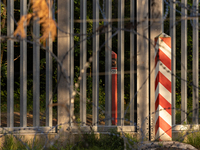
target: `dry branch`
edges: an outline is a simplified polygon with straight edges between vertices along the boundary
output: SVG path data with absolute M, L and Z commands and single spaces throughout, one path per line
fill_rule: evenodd
M 32 18 L 33 18 L 35 21 L 38 17 L 39 19 L 38 23 L 41 24 L 42 32 L 43 36 L 39 39 L 42 41 L 44 41 L 49 37 L 50 33 L 53 41 L 54 40 L 57 34 L 56 31 L 56 24 L 55 22 L 50 15 L 49 8 L 52 4 L 46 4 L 48 3 L 44 0 L 32 0 L 31 4 L 31 8 L 33 11 L 33 13 L 30 13 L 21 17 L 21 19 L 19 20 L 17 28 L 14 33 L 14 36 L 16 36 L 20 35 L 22 39 L 23 38 L 27 38 L 26 37 L 25 27 L 29 25 Z

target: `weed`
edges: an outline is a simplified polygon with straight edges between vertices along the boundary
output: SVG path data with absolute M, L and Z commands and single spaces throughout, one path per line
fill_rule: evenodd
M 198 130 L 197 132 L 193 131 L 192 133 L 187 136 L 187 138 L 186 143 L 190 144 L 197 148 L 198 149 L 200 149 L 200 133 Z
M 26 146 L 24 145 L 23 144 L 21 141 L 15 139 L 13 135 L 6 135 L 5 138 L 5 140 L 3 144 L 2 145 L 1 149 L 4 150 L 13 150 L 26 149 Z

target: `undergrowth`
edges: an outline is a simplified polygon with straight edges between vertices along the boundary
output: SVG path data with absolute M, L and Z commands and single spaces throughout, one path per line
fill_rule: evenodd
M 46 145 L 44 144 L 45 142 L 44 140 L 36 138 L 34 142 L 32 140 L 27 141 L 21 140 L 25 143 L 23 143 L 19 140 L 24 138 L 18 136 L 18 139 L 12 135 L 6 135 L 5 138 L 4 142 L 0 144 L 1 146 L 0 150 L 23 150 L 27 149 L 27 147 L 31 150 L 45 149 L 46 150 L 58 150 L 56 149 L 63 150 L 114 150 L 122 150 L 126 147 L 127 150 L 132 149 L 138 149 L 137 145 L 139 142 L 136 137 L 133 136 L 129 134 L 126 134 L 122 135 L 122 133 L 118 132 L 115 130 L 109 130 L 111 131 L 105 134 L 96 134 L 93 132 L 80 135 L 79 134 L 79 139 L 76 139 L 76 142 L 70 143 L 69 140 L 63 140 L 61 136 L 57 140 L 52 143 L 51 141 L 55 140 L 53 139 L 48 141 Z M 185 143 L 189 144 L 193 146 L 198 149 L 200 149 L 200 134 L 199 130 L 198 132 L 193 131 L 192 133 L 188 134 L 187 139 L 186 137 Z M 126 141 L 126 144 L 124 144 L 124 141 Z M 174 141 L 178 141 L 178 138 L 177 140 Z
M 93 132 L 85 134 L 82 135 L 75 143 L 71 144 L 70 144 L 68 140 L 67 140 L 63 142 L 62 137 L 61 137 L 50 145 L 50 144 L 45 145 L 45 149 L 54 150 L 60 149 L 61 150 L 70 150 L 68 149 L 77 150 L 104 150 L 102 149 L 111 150 L 123 150 L 124 148 L 124 140 L 121 134 L 115 130 L 111 130 L 109 133 L 105 134 L 96 134 Z M 12 135 L 7 135 L 5 136 L 5 140 L 1 145 L 1 150 L 16 150 L 27 149 L 27 147 L 31 150 L 35 150 L 42 149 L 45 141 L 37 139 L 33 142 L 32 140 L 28 141 L 26 141 L 23 143 L 18 139 L 17 139 Z M 130 143 L 133 147 L 135 142 L 138 142 L 137 139 L 128 134 L 124 134 L 129 143 Z M 126 148 L 129 149 L 133 149 L 127 144 L 126 143 Z M 47 142 L 51 143 L 50 140 Z
M 191 145 L 198 149 L 200 149 L 200 131 L 196 131 L 198 132 L 194 131 L 188 135 L 187 138 L 186 143 L 190 144 Z

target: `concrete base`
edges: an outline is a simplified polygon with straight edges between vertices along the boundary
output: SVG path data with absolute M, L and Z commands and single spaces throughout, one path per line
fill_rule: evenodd
M 139 144 L 138 145 L 139 149 L 144 149 L 144 150 L 148 149 L 152 150 L 161 149 L 176 149 L 176 148 L 184 150 L 197 150 L 196 148 L 188 144 L 178 142 L 170 141 L 165 141 L 161 142 L 146 142 Z
M 2 147 L 5 141 L 8 136 L 14 136 L 14 140 L 17 141 L 22 140 L 20 141 L 32 143 L 35 137 L 38 143 L 44 145 L 46 144 L 47 146 L 55 144 L 58 140 L 60 145 L 64 146 L 70 143 L 73 144 L 79 141 L 84 140 L 85 136 L 87 136 L 86 133 L 91 133 L 92 129 L 97 138 L 101 137 L 98 135 L 103 134 L 108 135 L 110 132 L 115 131 L 123 133 L 128 133 L 130 137 L 131 136 L 137 137 L 139 141 L 140 136 L 138 135 L 134 126 L 122 126 L 124 127 L 116 126 L 96 126 L 92 127 L 86 126 L 79 127 L 75 126 L 77 127 L 68 127 L 65 132 L 63 128 L 62 128 L 55 130 L 51 130 L 54 132 L 45 132 L 46 130 L 49 131 L 49 128 L 43 128 L 39 129 L 44 133 L 39 133 L 39 130 L 36 131 L 31 128 L 28 128 L 24 130 L 16 130 L 16 128 L 10 128 L 9 131 L 4 129 L 4 131 L 2 128 L 2 134 L 0 134 L 0 147 Z M 191 131 L 182 131 L 178 130 L 180 131 L 173 131 L 172 133 L 173 141 L 185 142 L 187 138 L 187 136 Z M 155 143 L 157 142 L 153 142 L 151 143 Z M 157 145 L 159 145 L 159 141 Z M 14 134 L 9 134 L 12 133 Z

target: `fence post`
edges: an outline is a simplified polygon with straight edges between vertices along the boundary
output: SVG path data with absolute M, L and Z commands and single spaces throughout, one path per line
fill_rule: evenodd
M 58 18 L 58 26 L 64 31 L 58 30 L 58 58 L 62 63 L 62 69 L 61 66 L 58 66 L 58 113 L 58 124 L 63 124 L 64 122 L 64 128 L 65 130 L 66 126 L 69 126 L 70 116 L 70 90 L 69 83 L 70 69 L 70 56 L 69 58 L 70 52 L 69 54 L 70 48 L 70 1 L 68 0 L 59 0 L 58 3 L 58 11 L 59 9 Z M 63 71 L 64 73 L 64 74 L 62 73 Z
M 150 46 L 150 67 L 150 87 L 149 85 L 150 91 L 150 140 L 152 140 L 152 142 L 155 138 L 155 83 L 155 47 L 154 40 L 156 36 L 163 32 L 162 30 L 163 20 L 163 0 L 158 0 L 154 1 L 151 1 L 149 5 L 150 5 L 150 19 L 151 23 L 150 30 L 150 37 L 151 41 Z
M 8 39 L 7 42 L 7 127 L 14 127 L 14 41 L 10 39 Z M 9 37 L 13 37 L 14 27 L 14 1 L 12 0 L 7 0 L 7 36 Z
M 25 39 L 24 38 L 21 42 L 20 40 L 20 126 L 22 127 L 26 127 L 27 125 L 27 44 Z M 27 0 L 20 0 L 20 17 L 27 14 Z M 26 26 L 25 28 L 25 33 L 26 31 Z
M 182 15 L 181 26 L 181 79 L 184 79 L 182 80 L 181 81 L 181 124 L 187 123 L 187 81 L 186 83 L 187 79 L 187 9 L 185 9 L 187 6 L 187 0 L 182 0 L 181 2 L 183 3 L 185 7 L 181 8 Z
M 47 40 L 46 41 L 46 49 L 47 47 L 48 51 L 46 51 L 46 126 L 52 126 L 52 120 L 53 122 L 52 118 L 53 119 L 52 113 L 53 114 L 52 110 L 52 106 L 51 106 L 53 102 L 52 85 L 53 87 L 52 80 L 53 70 L 52 61 L 52 57 L 50 52 L 53 52 L 53 46 L 52 42 L 51 33 L 49 33 L 49 36 Z M 49 18 L 52 18 L 52 0 L 48 0 L 47 3 L 48 1 L 49 11 Z
M 172 112 L 172 125 L 175 125 L 176 123 L 176 114 L 175 116 L 176 110 L 176 94 L 175 96 L 176 92 L 176 77 L 175 79 L 176 71 L 176 23 L 175 25 L 176 21 L 176 3 L 174 1 L 170 1 L 170 30 L 171 42 L 171 46 L 172 52 L 171 50 L 172 54 L 171 52 L 172 59 L 171 57 L 172 65 L 172 75 L 173 73 L 172 79 L 172 83 L 171 81 L 172 87 L 172 109 L 173 107 Z
M 105 112 L 106 110 L 105 117 L 105 125 L 111 126 L 111 111 L 112 107 L 111 100 L 111 83 L 112 79 L 111 72 L 110 67 L 111 69 L 111 61 L 112 43 L 112 27 L 111 23 L 112 13 L 112 0 L 107 0 L 106 3 L 106 19 L 109 21 L 105 22 L 108 24 L 106 29 L 105 36 L 105 42 L 106 40 L 105 49 L 105 73 L 106 71 L 105 80 Z
M 146 140 L 149 139 L 149 50 L 148 31 L 149 33 L 148 27 L 149 29 L 148 23 L 149 5 L 149 1 L 147 0 L 137 0 L 137 33 L 140 35 L 137 35 L 137 93 L 137 121 L 138 133 L 140 136 L 140 138 L 142 138 Z
M 0 128 L 1 126 L 1 71 L 0 72 Z M 1 45 L 0 48 L 0 59 L 2 57 L 1 52 Z M 0 37 L 1 35 L 1 25 L 0 27 Z M 2 67 L 0 62 L 0 70 L 1 70 L 1 66 Z M 1 23 L 1 16 L 0 18 L 0 25 Z M 0 7 L 2 3 L 1 2 L 0 0 Z M 0 41 L 0 46 L 1 44 L 1 39 Z
M 71 126 L 73 126 L 73 120 L 75 119 L 74 116 L 75 118 L 74 113 L 74 100 L 75 96 L 74 92 L 75 94 L 74 87 L 74 0 L 70 0 L 70 34 L 71 32 L 70 39 L 70 64 L 71 68 L 70 66 L 71 71 L 70 69 L 71 73 L 70 71 L 71 80 L 70 84 L 71 86 L 70 93 L 71 103 L 70 112 Z
M 134 32 L 135 28 L 131 28 L 130 37 L 130 125 L 132 125 L 133 127 L 135 120 L 134 121 L 135 117 L 134 119 L 135 111 L 135 87 L 134 89 L 135 85 L 135 81 L 134 77 L 135 79 L 134 73 L 135 75 L 135 70 L 134 66 L 136 61 L 135 53 L 136 49 L 134 48 L 136 48 L 135 37 L 136 36 Z M 132 25 L 134 25 L 136 21 L 135 20 L 135 8 L 136 2 L 132 0 L 130 2 L 130 23 L 131 21 Z
M 172 120 L 171 99 L 171 94 L 172 90 L 171 83 L 171 37 L 163 33 L 154 39 L 156 44 L 155 49 L 155 67 L 156 65 L 155 74 L 155 108 L 156 112 L 155 119 L 156 123 L 155 128 L 156 139 L 162 140 L 172 140 Z
M 40 44 L 39 46 L 40 29 L 39 18 L 37 18 L 37 19 L 33 21 L 33 31 L 35 38 L 34 37 L 33 50 L 33 126 L 39 126 L 40 124 Z
M 87 80 L 87 74 L 86 76 L 87 70 L 86 71 L 85 67 L 87 60 L 87 37 L 86 33 L 87 23 L 86 21 L 87 17 L 87 0 L 81 0 L 80 9 L 81 20 L 80 27 L 80 35 L 81 33 L 80 42 L 80 75 L 81 79 L 80 84 L 80 119 L 83 126 L 86 125 L 86 104 L 87 94 L 86 90 L 87 88 L 86 84 Z
M 199 62 L 199 32 L 198 28 L 199 24 L 198 17 L 198 8 L 199 0 L 193 0 L 193 7 L 194 5 L 193 12 L 193 17 L 194 15 L 193 24 L 193 68 L 193 101 L 193 118 L 192 120 L 194 124 L 198 124 L 199 123 L 198 119 L 199 121 L 199 87 L 198 89 L 199 85 L 199 64 L 198 66 Z
M 97 30 L 99 26 L 99 10 L 98 3 L 99 5 L 99 0 L 93 0 L 93 18 L 95 21 L 93 23 L 93 34 L 94 32 L 93 40 L 93 55 L 92 59 L 93 63 L 92 70 L 93 68 L 93 76 L 92 85 L 93 83 L 92 90 L 93 110 L 93 119 L 92 123 L 95 127 L 97 125 L 98 121 L 98 115 L 99 93 L 99 32 Z
M 124 25 L 124 9 L 125 1 L 123 0 L 118 0 L 118 20 L 119 18 L 118 25 L 119 30 L 118 33 L 118 62 L 118 69 L 117 67 L 118 72 L 117 76 L 118 84 L 118 103 L 117 101 L 118 107 L 117 105 L 118 111 L 117 110 L 118 114 L 117 115 L 118 119 L 117 124 L 123 126 L 124 124 L 124 29 L 123 31 Z

